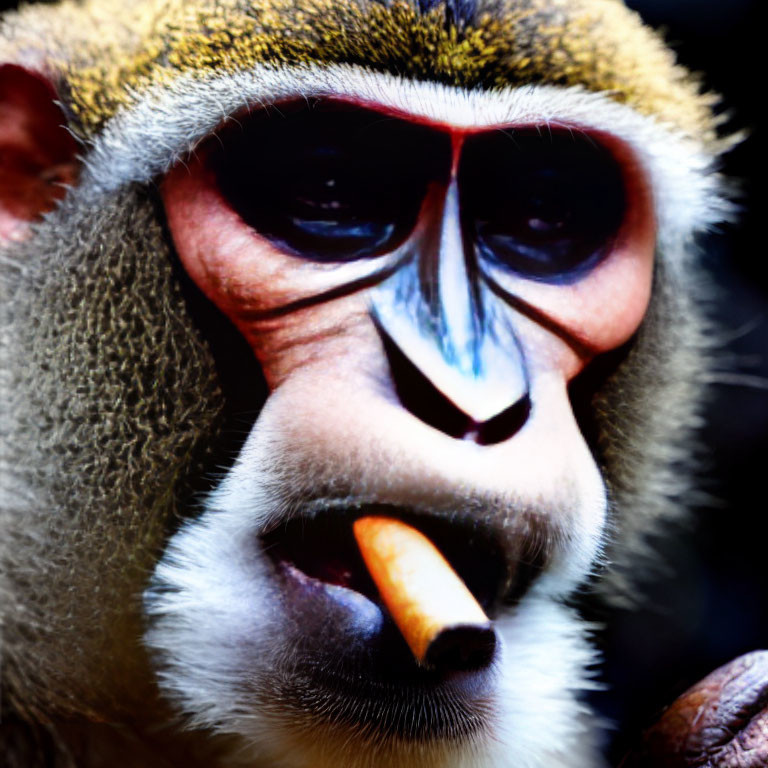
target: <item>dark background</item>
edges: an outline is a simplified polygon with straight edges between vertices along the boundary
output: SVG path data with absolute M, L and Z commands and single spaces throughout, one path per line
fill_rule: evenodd
M 705 263 L 720 291 L 713 311 L 720 323 L 722 342 L 721 368 L 729 368 L 732 380 L 713 385 L 700 451 L 704 461 L 700 485 L 702 493 L 695 510 L 697 527 L 666 544 L 662 558 L 671 571 L 651 591 L 645 607 L 614 615 L 602 638 L 606 651 L 604 676 L 612 688 L 593 697 L 593 702 L 608 719 L 622 725 L 612 731 L 608 749 L 614 761 L 661 708 L 698 679 L 741 653 L 768 646 L 768 581 L 762 525 L 767 509 L 762 495 L 768 473 L 768 272 L 765 268 L 766 248 L 757 231 L 757 151 L 765 126 L 757 117 L 765 88 L 757 53 L 763 45 L 764 27 L 758 15 L 759 0 L 628 0 L 627 4 L 641 13 L 649 24 L 661 29 L 685 65 L 703 75 L 707 87 L 722 94 L 731 130 L 748 129 L 749 137 L 725 159 L 723 172 L 742 183 L 741 214 L 738 224 L 726 225 L 704 241 Z M 16 5 L 0 0 L 0 9 Z
M 749 131 L 748 138 L 725 158 L 723 172 L 741 182 L 741 219 L 704 240 L 705 262 L 719 291 L 713 311 L 721 329 L 722 349 L 720 368 L 731 371 L 731 381 L 713 385 L 700 449 L 704 464 L 700 478 L 701 498 L 695 508 L 696 527 L 667 545 L 662 558 L 670 571 L 650 592 L 650 599 L 644 608 L 612 617 L 611 630 L 605 634 L 606 661 L 605 674 L 612 691 L 594 696 L 596 706 L 622 727 L 614 733 L 610 750 L 615 759 L 666 704 L 712 670 L 745 652 L 768 646 L 768 572 L 763 522 L 768 510 L 762 491 L 768 474 L 768 274 L 765 247 L 758 234 L 758 149 L 766 126 L 758 117 L 763 69 L 758 59 L 759 2 L 748 0 L 627 0 L 651 25 L 661 29 L 685 66 L 704 74 L 705 86 L 723 95 L 724 108 L 731 117 L 725 129 Z

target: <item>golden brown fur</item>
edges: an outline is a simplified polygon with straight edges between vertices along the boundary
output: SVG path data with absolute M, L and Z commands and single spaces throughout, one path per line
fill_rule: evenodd
M 122 106 L 131 104 L 134 96 L 154 84 L 167 84 L 182 72 L 238 71 L 258 63 L 290 64 L 351 63 L 399 75 L 473 88 L 490 88 L 531 83 L 578 85 L 609 95 L 694 136 L 714 139 L 710 97 L 700 95 L 698 82 L 676 63 L 659 38 L 617 0 L 496 0 L 480 3 L 474 21 L 462 28 L 447 24 L 442 5 L 424 14 L 405 0 L 385 4 L 368 0 L 268 0 L 264 2 L 153 0 L 131 3 L 93 1 L 84 3 L 67 2 L 41 13 L 36 7 L 6 22 L 11 51 L 24 55 L 31 41 L 37 51 L 40 25 L 47 29 L 48 67 L 66 72 L 65 101 L 88 133 L 95 131 Z

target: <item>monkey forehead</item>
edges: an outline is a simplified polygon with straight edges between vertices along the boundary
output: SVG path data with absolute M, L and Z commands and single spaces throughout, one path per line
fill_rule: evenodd
M 713 139 L 715 127 L 711 112 L 712 97 L 700 95 L 697 81 L 676 62 L 659 38 L 618 0 L 482 0 L 469 4 L 474 10 L 458 26 L 448 22 L 443 3 L 423 12 L 415 1 L 321 0 L 141 0 L 129 4 L 119 0 L 94 0 L 80 4 L 72 0 L 59 7 L 60 22 L 45 20 L 51 32 L 50 49 L 63 59 L 69 106 L 86 134 L 96 133 L 102 124 L 153 84 L 167 84 L 186 72 L 239 72 L 260 64 L 357 64 L 379 71 L 461 87 L 497 88 L 528 84 L 581 85 L 657 117 L 688 134 Z M 19 50 L 25 47 L 24 23 L 17 21 L 7 27 Z

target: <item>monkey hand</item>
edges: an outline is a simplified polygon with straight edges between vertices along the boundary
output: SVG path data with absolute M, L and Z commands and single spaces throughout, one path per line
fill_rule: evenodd
M 643 735 L 641 745 L 621 762 L 620 768 L 765 768 L 768 764 L 768 651 L 756 651 L 740 657 L 718 669 L 680 696 Z

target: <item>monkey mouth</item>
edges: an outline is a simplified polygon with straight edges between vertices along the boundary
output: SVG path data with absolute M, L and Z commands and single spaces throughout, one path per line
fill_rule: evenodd
M 458 521 L 419 515 L 389 508 L 376 507 L 375 513 L 399 518 L 421 531 L 440 551 L 488 614 L 493 617 L 501 606 L 513 604 L 527 588 L 538 566 L 524 568 L 522 563 L 510 563 L 493 531 L 473 521 Z M 310 518 L 296 517 L 262 535 L 263 548 L 275 562 L 289 564 L 309 579 L 355 591 L 378 605 L 382 605 L 379 593 L 364 563 L 353 534 L 351 515 L 326 511 Z
M 299 630 L 302 653 L 292 661 L 290 675 L 280 676 L 286 686 L 282 700 L 305 716 L 338 726 L 419 741 L 470 736 L 484 728 L 493 696 L 496 653 L 495 644 L 469 653 L 449 655 L 444 663 L 430 668 L 418 663 L 389 613 L 361 555 L 353 531 L 354 518 L 372 512 L 369 508 L 355 513 L 324 511 L 310 518 L 294 518 L 262 535 L 262 545 L 272 562 L 285 599 L 283 609 L 290 612 L 288 626 Z M 423 533 L 441 552 L 491 619 L 505 606 L 519 600 L 542 564 L 511 562 L 494 530 L 470 520 L 465 522 L 376 507 L 375 512 L 400 519 Z M 400 701 L 402 706 L 394 708 L 385 706 L 387 701 Z M 413 714 L 428 712 L 430 717 L 422 721 Z
M 294 518 L 262 535 L 264 549 L 286 579 L 302 583 L 304 590 L 323 588 L 330 594 L 340 594 L 339 589 L 351 591 L 364 598 L 381 612 L 384 624 L 392 622 L 376 585 L 364 561 L 354 535 L 351 515 L 345 512 L 325 511 L 308 518 L 300 517 Z M 537 557 L 509 559 L 494 530 L 473 520 L 460 520 L 421 515 L 401 510 L 377 507 L 375 513 L 395 517 L 412 526 L 426 536 L 439 550 L 488 616 L 492 619 L 502 608 L 518 601 L 542 566 Z M 459 669 L 471 669 L 489 664 L 493 655 L 480 650 L 451 659 L 449 666 Z M 365 510 L 354 515 L 367 514 L 372 510 Z

